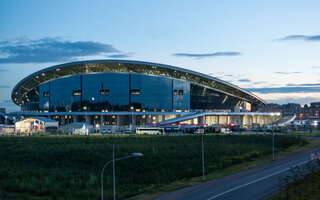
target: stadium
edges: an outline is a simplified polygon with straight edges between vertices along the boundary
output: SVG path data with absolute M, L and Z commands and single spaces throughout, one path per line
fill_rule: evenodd
M 260 124 L 267 124 L 279 118 L 280 113 L 265 113 L 257 112 L 257 108 L 267 103 L 257 96 L 234 85 L 214 77 L 193 71 L 177 67 L 161 64 L 137 61 L 117 60 L 91 60 L 57 65 L 36 72 L 21 80 L 14 88 L 11 95 L 13 102 L 22 108 L 17 114 L 24 116 L 41 116 L 48 117 L 57 121 L 62 125 L 74 122 L 85 122 L 96 125 L 139 126 L 151 124 L 177 123 L 198 124 L 215 124 L 232 123 L 245 125 Z

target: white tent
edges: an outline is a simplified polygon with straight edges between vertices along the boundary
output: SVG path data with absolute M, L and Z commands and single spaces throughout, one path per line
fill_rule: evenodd
M 15 132 L 18 133 L 25 133 L 29 134 L 36 133 L 41 133 L 45 132 L 49 129 L 55 129 L 55 131 L 58 127 L 59 126 L 57 121 L 44 117 L 29 117 L 31 118 L 24 119 L 19 121 L 15 123 Z
M 78 122 L 74 122 L 76 123 L 72 123 L 63 127 L 65 133 L 79 135 L 87 135 L 95 132 L 93 125 L 86 123 Z

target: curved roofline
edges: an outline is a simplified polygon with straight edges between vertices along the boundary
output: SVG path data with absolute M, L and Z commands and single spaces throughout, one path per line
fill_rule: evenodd
M 254 94 L 251 93 L 237 86 L 230 83 L 214 77 L 201 73 L 187 69 L 182 68 L 170 65 L 142 61 L 126 60 L 120 60 L 109 59 L 105 60 L 90 60 L 71 62 L 52 66 L 38 71 L 31 74 L 25 78 L 20 81 L 13 89 L 11 95 L 13 102 L 16 103 L 14 100 L 14 94 L 17 88 L 19 87 L 25 82 L 33 78 L 38 77 L 36 76 L 46 72 L 64 67 L 66 67 L 81 64 L 102 63 L 118 63 L 137 64 L 153 66 L 175 70 L 191 74 L 209 79 L 221 83 L 238 90 L 248 95 L 253 97 L 262 103 L 266 105 L 266 102 L 262 99 Z M 39 85 L 41 84 L 43 83 L 39 83 Z

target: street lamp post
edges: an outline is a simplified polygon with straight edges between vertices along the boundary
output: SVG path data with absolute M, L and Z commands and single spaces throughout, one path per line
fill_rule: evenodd
M 272 128 L 272 160 L 274 160 L 274 128 Z
M 101 200 L 103 200 L 103 173 L 105 168 L 109 163 L 113 162 L 113 192 L 114 200 L 116 199 L 115 178 L 115 161 L 121 160 L 133 157 L 137 157 L 142 156 L 144 155 L 141 153 L 132 153 L 131 155 L 119 158 L 116 158 L 115 160 L 114 153 L 114 144 L 113 147 L 113 159 L 107 162 L 102 169 L 101 176 Z
M 203 134 L 205 133 L 200 134 L 202 135 L 202 178 L 204 182 L 205 180 L 205 175 L 204 160 L 204 149 Z
M 100 131 L 99 126 L 100 128 L 99 124 L 96 124 L 96 135 L 98 132 L 98 128 Z M 101 130 L 100 133 L 101 135 Z
M 130 132 L 132 132 L 132 127 L 134 127 L 133 122 L 134 124 L 133 116 L 133 112 L 134 108 L 132 105 L 130 108 L 132 112 L 131 121 L 130 128 Z
M 87 107 L 85 105 L 83 108 L 85 111 L 85 124 L 87 121 Z

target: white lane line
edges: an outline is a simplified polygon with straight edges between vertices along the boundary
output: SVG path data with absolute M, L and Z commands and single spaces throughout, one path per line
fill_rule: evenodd
M 269 175 L 255 180 L 245 184 L 239 186 L 232 189 L 228 190 L 224 192 L 209 198 L 206 200 L 211 200 L 225 194 L 235 190 L 246 186 L 257 182 L 270 177 L 285 171 L 290 169 L 290 167 L 285 169 L 284 169 Z M 308 161 L 308 160 L 301 163 L 297 164 L 298 166 L 304 164 L 308 162 Z

